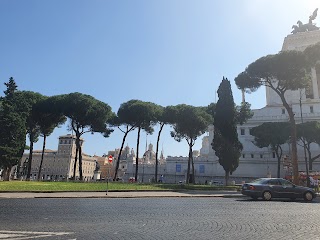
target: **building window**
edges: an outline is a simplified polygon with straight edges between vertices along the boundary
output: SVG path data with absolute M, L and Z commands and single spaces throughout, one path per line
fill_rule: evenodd
M 273 158 L 277 157 L 276 156 L 275 152 L 272 153 Z
M 310 113 L 314 113 L 314 111 L 313 106 L 310 106 Z
M 251 131 L 252 133 L 252 128 L 249 128 L 249 134 L 252 135 L 252 134 Z
M 241 135 L 245 135 L 245 130 L 246 129 L 242 128 L 239 130 L 241 131 Z
M 282 114 L 285 114 L 285 109 L 282 109 Z
M 181 164 L 176 164 L 176 172 L 181 172 Z
M 199 172 L 201 173 L 205 173 L 205 165 L 199 165 Z
M 242 154 L 242 158 L 245 158 L 245 154 Z
M 263 158 L 263 154 L 260 154 L 260 158 Z
M 251 158 L 254 158 L 254 154 L 251 154 Z

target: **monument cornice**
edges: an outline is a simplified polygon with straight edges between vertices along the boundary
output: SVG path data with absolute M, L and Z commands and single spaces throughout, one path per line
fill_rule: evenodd
M 286 37 L 285 36 L 284 42 L 282 47 L 282 51 L 293 50 L 303 51 L 306 47 L 314 44 L 318 42 L 320 42 L 320 30 L 315 30 L 317 31 L 302 32 L 294 34 L 291 34 Z

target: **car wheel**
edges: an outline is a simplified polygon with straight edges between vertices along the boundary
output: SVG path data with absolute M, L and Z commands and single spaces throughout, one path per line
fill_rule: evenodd
M 267 201 L 271 200 L 272 196 L 271 192 L 269 191 L 265 191 L 263 194 L 263 199 Z
M 313 199 L 313 194 L 312 193 L 308 191 L 309 192 L 305 192 L 304 195 L 304 200 L 307 201 L 312 201 Z

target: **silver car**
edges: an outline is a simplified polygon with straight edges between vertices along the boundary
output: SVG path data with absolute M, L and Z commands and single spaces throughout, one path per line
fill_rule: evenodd
M 311 201 L 317 196 L 313 189 L 306 187 L 296 185 L 282 178 L 260 178 L 250 183 L 246 183 L 242 185 L 242 194 L 250 197 L 254 199 L 261 198 L 268 201 L 274 198 L 287 198 L 293 200 L 298 198 L 302 198 L 306 201 Z

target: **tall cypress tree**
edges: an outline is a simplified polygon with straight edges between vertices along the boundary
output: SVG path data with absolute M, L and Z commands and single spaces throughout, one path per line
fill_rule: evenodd
M 222 81 L 217 92 L 219 99 L 216 105 L 214 119 L 214 138 L 212 143 L 212 147 L 215 151 L 216 156 L 219 158 L 219 162 L 225 170 L 225 177 L 226 185 L 228 185 L 229 180 L 229 176 L 235 171 L 239 164 L 239 158 L 241 154 L 242 148 L 242 144 L 238 141 L 237 126 L 237 122 L 235 106 L 230 83 L 228 79 L 223 77 Z
M 25 119 L 24 115 L 19 110 L 17 106 L 20 100 L 16 98 L 15 94 L 17 86 L 13 78 L 10 78 L 9 82 L 4 84 L 7 88 L 4 92 L 5 96 L 1 98 L 0 103 L 0 143 L 0 166 L 3 170 L 3 180 L 9 180 L 11 169 L 14 165 L 18 164 L 23 154 L 24 149 L 25 145 L 25 136 L 26 132 Z

